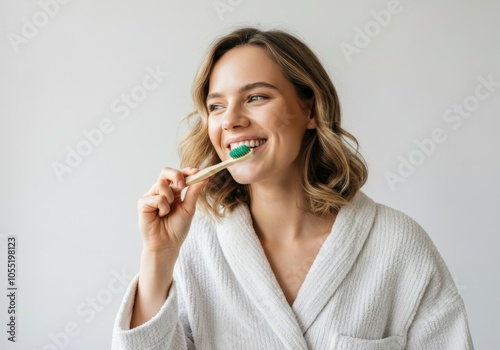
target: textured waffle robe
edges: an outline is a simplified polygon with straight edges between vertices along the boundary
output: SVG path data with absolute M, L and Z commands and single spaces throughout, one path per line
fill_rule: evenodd
M 247 206 L 241 205 L 219 223 L 197 211 L 188 236 L 182 247 L 174 271 L 174 279 L 165 303 L 156 315 L 143 325 L 130 330 L 130 323 L 138 277 L 132 281 L 125 295 L 117 315 L 113 332 L 113 349 L 161 350 L 200 349 L 304 350 L 308 349 L 377 350 L 417 349 L 428 350 L 458 350 L 473 349 L 464 303 L 444 262 L 429 237 L 417 223 L 402 213 L 373 201 L 360 190 L 349 204 L 342 207 L 337 216 L 331 231 L 315 257 L 303 262 L 303 267 L 312 264 L 292 306 L 287 301 L 275 277 L 252 225 L 252 219 Z M 294 270 L 301 268 L 300 264 L 290 268 L 290 279 Z

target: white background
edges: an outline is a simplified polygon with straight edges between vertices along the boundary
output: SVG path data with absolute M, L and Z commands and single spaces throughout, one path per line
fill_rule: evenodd
M 0 348 L 5 349 L 106 349 L 110 347 L 112 324 L 128 278 L 138 271 L 141 242 L 137 227 L 136 201 L 156 179 L 162 166 L 177 166 L 178 121 L 192 109 L 190 90 L 194 74 L 211 40 L 241 25 L 286 29 L 302 38 L 321 58 L 340 94 L 345 127 L 357 137 L 371 173 L 364 191 L 375 200 L 401 210 L 416 219 L 429 233 L 451 270 L 467 308 L 473 338 L 477 349 L 494 349 L 498 343 L 500 300 L 498 215 L 500 194 L 499 137 L 500 86 L 482 100 L 473 98 L 481 77 L 500 83 L 499 1 L 403 0 L 385 28 L 375 24 L 372 12 L 388 9 L 388 1 L 255 1 L 223 0 L 228 10 L 218 15 L 213 0 L 177 1 L 71 1 L 52 8 L 52 16 L 44 15 L 38 1 L 1 0 L 0 9 L 0 162 L 1 166 L 0 197 L 0 287 Z M 16 345 L 7 342 L 6 236 L 17 235 L 18 280 Z M 120 95 L 139 92 L 149 69 L 170 73 L 129 113 L 112 111 L 111 105 L 123 106 Z M 88 154 L 58 178 L 53 168 L 54 161 L 65 165 L 68 150 L 80 146 Z M 415 141 L 429 139 L 436 128 L 442 129 L 447 139 L 421 158 Z M 90 131 L 109 119 L 111 131 L 89 149 L 84 149 L 84 130 Z M 386 178 L 387 171 L 397 175 L 401 157 L 409 161 L 411 154 L 418 165 L 391 188 Z M 467 101 L 472 112 L 460 125 L 442 118 L 448 109 Z M 341 44 L 355 45 L 356 27 L 371 34 L 370 41 L 350 56 L 342 53 Z M 36 21 L 40 27 L 30 32 L 27 28 Z M 480 87 L 481 97 L 489 91 Z M 67 327 L 71 336 L 61 335 Z

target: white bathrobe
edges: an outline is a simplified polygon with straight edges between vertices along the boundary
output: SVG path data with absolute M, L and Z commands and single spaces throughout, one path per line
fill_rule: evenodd
M 167 299 L 157 315 L 143 325 L 131 330 L 129 326 L 137 283 L 136 276 L 127 291 L 117 316 L 113 333 L 113 349 L 161 350 L 168 349 L 203 349 L 304 350 L 308 349 L 391 350 L 403 349 L 446 350 L 473 349 L 464 305 L 445 264 L 428 236 L 417 223 L 402 213 L 374 202 L 360 191 L 350 204 L 341 208 L 331 231 L 313 262 L 292 306 L 289 305 L 272 271 L 259 240 L 253 229 L 251 217 L 247 206 L 241 206 L 220 222 L 208 218 L 198 211 L 175 267 L 174 280 Z M 300 267 L 290 267 L 290 277 Z M 309 266 L 312 261 L 303 261 L 303 267 Z

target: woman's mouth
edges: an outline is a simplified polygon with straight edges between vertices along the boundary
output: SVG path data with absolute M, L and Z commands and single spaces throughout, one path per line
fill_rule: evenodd
M 267 139 L 251 139 L 253 140 L 248 140 L 237 142 L 232 143 L 229 145 L 230 149 L 231 150 L 232 150 L 243 145 L 245 145 L 253 149 L 256 149 L 266 143 Z

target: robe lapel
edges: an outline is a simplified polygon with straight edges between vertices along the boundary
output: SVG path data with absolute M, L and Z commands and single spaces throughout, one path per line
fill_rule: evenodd
M 299 291 L 292 308 L 295 313 L 303 333 L 304 334 L 314 321 L 333 295 L 352 267 L 365 242 L 374 221 L 376 212 L 376 204 L 362 192 L 358 192 L 351 203 L 341 208 L 333 225 L 332 230 L 319 251 Z
M 221 248 L 227 261 L 238 281 L 248 293 L 249 297 L 287 349 L 300 350 L 307 350 L 307 345 L 296 316 L 286 300 L 266 257 L 260 242 L 253 229 L 252 220 L 248 208 L 244 206 L 240 206 L 229 216 L 217 224 L 217 233 Z

